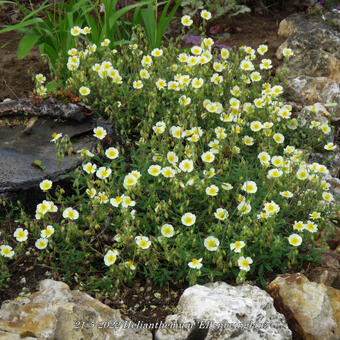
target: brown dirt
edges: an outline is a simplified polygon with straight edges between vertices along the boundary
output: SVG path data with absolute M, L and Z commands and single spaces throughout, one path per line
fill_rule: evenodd
M 40 57 L 39 51 L 36 47 L 28 56 L 21 60 L 17 60 L 17 48 L 18 40 L 14 40 L 5 47 L 1 49 L 0 58 L 0 101 L 6 98 L 16 99 L 17 98 L 28 97 L 31 92 L 32 92 L 34 85 L 32 78 L 36 73 L 48 73 L 48 67 L 44 65 Z M 0 46 L 1 46 L 9 41 L 21 37 L 15 32 L 9 32 L 0 35 Z
M 269 49 L 264 57 L 272 59 L 274 68 L 281 63 L 276 57 L 275 54 L 277 49 L 285 40 L 285 38 L 278 37 L 277 33 L 280 22 L 292 13 L 285 11 L 281 11 L 267 16 L 258 15 L 258 14 L 251 13 L 229 18 L 219 20 L 216 24 L 220 25 L 222 32 L 230 32 L 230 38 L 226 39 L 219 39 L 216 35 L 217 42 L 225 44 L 234 47 L 239 47 L 243 45 L 251 46 L 252 48 L 256 48 L 261 44 L 267 44 Z

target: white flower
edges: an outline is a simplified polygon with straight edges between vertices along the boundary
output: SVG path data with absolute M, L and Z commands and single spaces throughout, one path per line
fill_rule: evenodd
M 70 32 L 72 36 L 78 36 L 82 33 L 82 29 L 78 26 L 73 26 L 75 27 L 71 28 Z
M 242 60 L 240 64 L 240 68 L 243 70 L 248 71 L 253 71 L 255 69 L 253 63 L 251 61 L 247 60 Z
M 53 138 L 49 141 L 52 142 L 56 143 L 56 141 L 62 137 L 62 133 L 57 133 L 53 132 L 51 136 Z
M 90 94 L 90 89 L 87 87 L 83 86 L 79 88 L 79 91 L 80 95 L 86 96 Z
M 334 198 L 332 194 L 328 192 L 323 192 L 322 194 L 322 198 L 326 201 L 330 202 L 334 201 Z
M 242 256 L 238 259 L 238 265 L 241 270 L 248 271 L 250 270 L 250 266 L 249 265 L 253 263 L 253 261 L 250 257 L 244 258 L 246 257 Z
M 93 164 L 89 162 L 83 165 L 83 169 L 86 173 L 91 174 L 95 172 L 97 167 L 97 165 L 95 164 Z
M 222 208 L 218 208 L 214 214 L 215 217 L 219 220 L 225 220 L 228 216 L 229 215 L 227 210 Z
M 140 248 L 144 249 L 148 249 L 150 247 L 151 243 L 151 242 L 148 237 L 144 236 L 138 236 L 136 237 L 135 238 L 136 243 Z
M 66 208 L 63 212 L 63 218 L 68 219 L 75 220 L 79 218 L 79 214 L 78 211 L 70 207 Z
M 324 148 L 326 150 L 331 151 L 335 149 L 336 147 L 337 146 L 332 143 L 329 143 L 325 145 Z
M 295 221 L 293 225 L 293 229 L 295 230 L 302 231 L 305 229 L 305 224 L 301 221 Z
M 167 161 L 168 159 L 169 163 L 174 164 L 178 162 L 178 157 L 175 152 L 173 152 L 169 151 L 167 154 Z
M 201 88 L 203 86 L 204 80 L 201 78 L 193 78 L 191 84 L 192 82 L 192 87 L 196 89 Z
M 190 213 L 185 213 L 181 218 L 181 220 L 182 224 L 186 226 L 190 226 L 194 224 L 196 221 L 196 216 L 194 214 Z
M 307 221 L 305 224 L 304 229 L 310 231 L 308 232 L 314 233 L 318 231 L 318 227 L 317 224 L 316 224 L 312 221 Z
M 257 186 L 255 182 L 251 181 L 247 181 L 243 183 L 242 190 L 246 191 L 248 193 L 256 193 L 257 191 Z
M 40 251 L 41 250 L 46 248 L 48 244 L 48 240 L 45 238 L 39 238 L 35 243 L 36 249 L 37 247 Z
M 36 81 L 42 84 L 46 81 L 46 77 L 42 74 L 40 73 L 35 76 Z
M 272 61 L 269 59 L 262 59 L 260 66 L 261 71 L 263 69 L 271 69 L 272 67 Z
M 141 69 L 139 75 L 140 73 L 140 77 L 143 79 L 149 79 L 150 77 L 150 76 L 149 72 L 145 69 Z
M 151 56 L 147 55 L 146 55 L 144 56 L 143 57 L 141 63 L 143 67 L 148 67 L 152 65 L 153 61 Z
M 277 168 L 273 169 L 272 169 L 268 171 L 267 178 L 277 178 L 282 176 L 283 174 L 282 170 L 276 169 Z
M 179 163 L 179 168 L 184 172 L 191 172 L 193 169 L 193 161 L 188 159 L 186 159 L 184 160 Z
M 283 167 L 284 165 L 284 160 L 282 156 L 273 156 L 271 160 L 271 162 L 274 166 L 279 167 Z
M 91 27 L 85 26 L 82 30 L 82 32 L 81 32 L 83 35 L 87 35 L 91 33 Z
M 280 210 L 279 204 L 278 206 L 274 201 L 270 201 L 272 202 L 268 202 L 264 204 L 264 208 L 265 212 L 269 215 L 272 215 L 279 212 Z
M 286 198 L 290 198 L 293 197 L 293 193 L 289 191 L 282 191 L 284 192 L 280 192 L 280 195 Z
M 257 51 L 260 55 L 264 55 L 268 50 L 268 46 L 266 45 L 259 45 L 259 48 L 258 46 Z
M 201 156 L 202 161 L 207 163 L 211 163 L 215 160 L 215 156 L 212 152 L 208 151 L 204 153 Z
M 221 51 L 221 55 L 222 59 L 227 59 L 229 57 L 230 53 L 228 49 L 224 48 L 222 48 Z
M 110 40 L 106 38 L 107 39 L 105 39 L 101 42 L 101 46 L 104 47 L 109 46 L 109 45 L 111 41 Z
M 106 157 L 107 157 L 112 160 L 117 158 L 119 155 L 119 153 L 118 149 L 114 148 L 115 147 L 112 147 L 108 148 L 105 152 Z
M 195 55 L 200 55 L 202 52 L 202 48 L 199 46 L 193 46 L 191 49 L 191 53 Z
M 212 185 L 206 188 L 206 194 L 210 196 L 217 196 L 219 189 L 216 185 Z
M 152 50 L 151 55 L 155 57 L 159 57 L 163 55 L 163 50 L 159 49 L 160 48 L 156 48 Z
M 193 258 L 191 262 L 188 263 L 188 266 L 193 269 L 200 269 L 202 266 L 202 258 L 199 259 Z
M 126 266 L 131 270 L 135 270 L 136 268 L 136 266 L 135 266 L 133 261 L 131 260 L 127 261 L 123 264 Z
M 301 167 L 297 170 L 296 177 L 300 180 L 304 180 L 308 179 L 309 175 L 308 171 L 305 168 Z
M 288 240 L 289 244 L 290 244 L 296 247 L 300 245 L 302 243 L 302 239 L 300 235 L 296 234 L 291 234 L 288 238 Z
M 41 238 L 49 238 L 52 234 L 53 236 L 54 231 L 54 227 L 51 225 L 47 225 L 49 226 L 45 226 L 47 227 L 41 231 Z
M 245 246 L 245 242 L 243 241 L 237 241 L 235 242 L 230 244 L 230 249 L 236 253 L 240 253 L 242 248 Z
M 130 196 L 124 195 L 122 197 L 122 204 L 123 208 L 131 207 L 135 206 L 136 202 L 132 200 Z
M 143 87 L 143 82 L 140 80 L 136 80 L 138 81 L 134 81 L 133 84 L 133 88 L 138 89 L 142 89 Z
M 115 263 L 116 260 L 118 255 L 118 251 L 116 250 L 109 250 L 104 257 L 104 262 L 106 266 L 110 266 Z
M 248 146 L 252 146 L 254 143 L 254 138 L 253 138 L 249 136 L 244 136 L 242 139 L 243 143 Z
M 174 229 L 172 225 L 168 224 L 164 224 L 161 228 L 161 233 L 164 237 L 169 238 L 173 237 L 174 233 Z
M 111 175 L 112 171 L 110 168 L 102 167 L 100 167 L 96 172 L 96 176 L 100 179 L 105 179 Z
M 153 176 L 158 176 L 161 172 L 161 166 L 157 165 L 151 165 L 148 169 L 148 173 Z
M 116 196 L 115 198 L 111 198 L 110 200 L 110 204 L 115 207 L 118 207 L 121 202 L 122 204 L 123 198 L 120 196 Z
M 130 174 L 129 174 L 125 176 L 123 184 L 124 188 L 128 189 L 129 188 L 137 184 L 138 180 L 137 179 L 134 175 Z
M 173 137 L 179 139 L 182 137 L 182 131 L 183 129 L 181 127 L 177 126 L 172 126 L 170 129 L 170 133 L 172 136 Z
M 94 127 L 93 133 L 94 131 L 94 136 L 99 139 L 101 140 L 104 139 L 107 134 L 106 130 L 104 128 L 100 127 L 96 127 L 95 129 Z
M 294 55 L 293 51 L 289 48 L 284 48 L 282 51 L 283 56 L 288 57 L 292 56 Z
M 13 251 L 11 246 L 7 245 L 1 245 L 0 248 L 0 254 L 5 257 L 10 258 L 12 258 L 14 255 L 15 254 L 14 251 Z
M 192 25 L 193 22 L 190 16 L 189 15 L 185 15 L 181 18 L 181 22 L 183 26 L 187 26 L 187 27 Z
M 201 13 L 200 12 L 202 18 L 206 20 L 210 20 L 212 16 L 210 12 L 206 10 L 202 10 Z
M 204 245 L 208 251 L 216 251 L 218 249 L 220 242 L 218 239 L 213 236 L 208 236 L 204 241 Z
M 25 228 L 25 231 L 24 229 L 20 227 L 16 229 L 14 233 L 14 236 L 18 242 L 23 242 L 27 240 L 28 236 L 28 232 Z
M 242 201 L 238 204 L 237 208 L 240 213 L 240 215 L 244 215 L 248 214 L 251 210 L 251 205 L 244 200 Z
M 264 164 L 269 164 L 270 159 L 271 159 L 270 155 L 266 152 L 262 152 L 258 154 L 258 157 L 261 163 Z
M 171 178 L 175 176 L 176 172 L 173 168 L 169 167 L 164 167 L 162 170 L 162 175 L 167 178 Z
M 261 122 L 257 121 L 252 121 L 250 125 L 251 130 L 255 132 L 260 131 L 263 127 Z
M 52 181 L 48 180 L 43 180 L 40 184 L 40 189 L 45 192 L 46 191 L 47 191 L 52 188 Z
M 277 133 L 273 135 L 273 138 L 275 142 L 280 144 L 284 142 L 284 138 L 285 139 L 283 135 L 279 133 Z
M 157 135 L 162 134 L 165 130 L 166 125 L 165 122 L 161 121 L 158 122 L 152 127 L 154 131 Z

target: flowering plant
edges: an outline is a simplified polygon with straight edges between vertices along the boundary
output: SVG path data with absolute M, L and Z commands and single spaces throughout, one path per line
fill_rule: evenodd
M 202 37 L 202 45 L 183 50 L 170 42 L 168 47 L 149 49 L 142 32 L 138 32 L 139 41 L 114 51 L 104 43 L 95 51 L 73 50 L 67 65 L 72 74 L 65 87 L 79 94 L 83 101 L 110 118 L 125 137 L 130 139 L 128 151 L 118 145 L 105 146 L 107 132 L 100 125 L 92 132 L 98 140 L 97 150 L 79 150 L 84 163 L 72 173 L 74 196 L 66 196 L 62 188 L 55 188 L 55 196 L 50 194 L 53 183 L 44 180 L 39 187 L 46 193 L 46 200 L 37 205 L 35 219 L 31 220 L 24 212 L 18 222 L 21 226 L 15 235 L 17 243 L 7 236 L 1 249 L 2 260 L 18 256 L 28 238 L 36 240 L 34 252 L 40 260 L 47 259 L 52 267 L 62 271 L 66 277 L 74 277 L 88 287 L 110 290 L 124 283 L 132 283 L 136 276 L 147 276 L 158 284 L 186 280 L 191 284 L 199 281 L 233 279 L 242 283 L 246 278 L 264 283 L 267 272 L 284 272 L 291 268 L 299 268 L 305 260 L 316 261 L 320 255 L 323 238 L 329 228 L 329 219 L 332 215 L 335 201 L 326 179 L 329 172 L 326 166 L 309 160 L 308 156 L 312 148 L 323 148 L 331 154 L 336 147 L 329 139 L 331 128 L 328 123 L 316 119 L 304 124 L 295 114 L 291 105 L 284 103 L 282 96 L 284 89 L 278 76 L 271 78 L 272 63 L 265 55 L 269 47 L 261 45 L 256 49 L 245 46 L 238 49 L 216 51 L 213 39 Z M 60 148 L 66 136 L 56 133 L 51 140 Z M 184 28 L 194 24 L 189 16 L 182 16 Z M 293 51 L 286 49 L 285 58 L 293 57 Z M 201 17 L 210 17 L 206 10 Z M 37 80 L 38 89 L 44 86 Z

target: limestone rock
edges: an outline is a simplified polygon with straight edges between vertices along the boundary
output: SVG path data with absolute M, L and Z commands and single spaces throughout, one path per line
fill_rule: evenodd
M 290 76 L 308 75 L 309 76 L 326 76 L 339 81 L 340 77 L 339 61 L 340 51 L 340 32 L 334 29 L 324 21 L 317 20 L 312 18 L 307 18 L 298 14 L 293 14 L 281 22 L 279 27 L 278 34 L 280 36 L 289 38 L 283 43 L 294 51 L 294 58 L 290 58 L 287 65 L 287 69 Z M 282 54 L 277 57 L 283 58 Z M 283 48 L 279 47 L 279 51 Z
M 337 118 L 334 120 L 340 119 L 340 32 L 338 24 L 340 21 L 340 11 L 334 11 L 323 19 L 312 17 L 308 18 L 298 14 L 294 14 L 281 21 L 277 35 L 288 38 L 278 49 L 276 54 L 277 58 L 282 59 L 282 50 L 287 47 L 293 49 L 294 55 L 283 66 L 278 68 L 278 72 L 284 71 L 288 84 L 290 88 L 289 93 L 293 100 L 299 101 L 305 105 L 316 103 L 335 103 L 334 111 Z
M 283 315 L 277 312 L 274 307 L 272 299 L 266 292 L 255 286 L 245 285 L 235 287 L 222 282 L 217 282 L 203 286 L 201 285 L 196 285 L 185 290 L 179 301 L 177 308 L 177 314 L 168 316 L 164 322 L 178 326 L 171 328 L 168 327 L 157 330 L 155 339 L 160 340 L 167 340 L 204 339 L 208 340 L 231 339 L 245 340 L 252 339 L 256 340 L 269 339 L 291 339 L 291 332 L 287 326 Z M 183 327 L 183 325 L 191 325 L 191 327 Z
M 152 340 L 152 334 L 147 330 L 134 328 L 134 324 L 128 320 L 122 320 L 119 310 L 112 309 L 86 294 L 76 290 L 72 292 L 66 283 L 50 280 L 41 280 L 39 291 L 33 294 L 29 297 L 3 303 L 0 312 L 0 340 L 32 339 L 65 340 L 136 340 L 134 339 L 148 340 Z M 131 325 L 125 328 L 124 325 Z
M 267 286 L 267 290 L 274 299 L 276 308 L 285 315 L 290 327 L 296 334 L 304 339 L 313 340 L 336 340 L 340 338 L 340 290 L 335 289 L 324 285 L 309 281 L 304 275 L 300 273 L 294 274 L 287 274 L 279 276 Z

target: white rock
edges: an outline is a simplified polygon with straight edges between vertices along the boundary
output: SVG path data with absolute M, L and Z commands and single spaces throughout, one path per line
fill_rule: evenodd
M 159 329 L 156 333 L 156 340 L 176 340 L 200 338 L 207 340 L 229 339 L 244 340 L 287 340 L 292 338 L 292 334 L 287 325 L 284 316 L 276 311 L 273 305 L 273 300 L 266 292 L 255 286 L 245 285 L 234 287 L 223 282 L 217 282 L 204 286 L 196 285 L 185 290 L 180 299 L 177 309 L 177 314 L 173 315 L 167 317 L 165 322 L 170 325 L 177 324 L 178 327 Z M 191 324 L 192 328 L 184 329 L 179 327 L 184 324 Z M 195 337 L 193 333 L 201 333 Z

